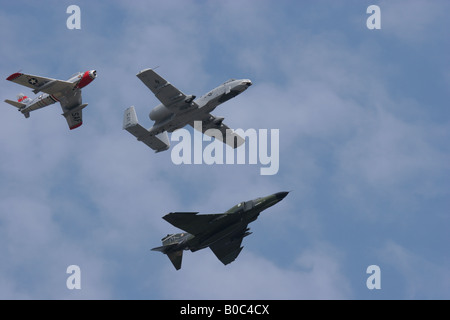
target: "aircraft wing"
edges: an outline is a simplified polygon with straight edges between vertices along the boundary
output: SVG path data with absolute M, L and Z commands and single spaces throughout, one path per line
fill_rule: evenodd
M 224 118 L 219 118 L 214 116 L 210 114 L 206 114 L 200 119 L 202 122 L 201 132 L 209 136 L 214 137 L 227 144 L 233 148 L 236 148 L 242 145 L 246 140 L 237 134 L 225 124 L 222 122 Z M 217 136 L 210 134 L 214 131 L 208 131 L 208 129 L 218 129 L 222 134 Z M 194 122 L 188 123 L 195 129 L 199 130 L 200 128 L 196 126 Z
M 205 214 L 197 215 L 198 212 L 173 212 L 164 216 L 163 219 L 170 223 L 174 226 L 192 234 L 196 235 L 202 232 L 206 229 L 210 227 L 210 223 L 215 219 L 224 214 Z
M 73 111 L 69 111 L 65 113 L 63 113 L 63 115 L 66 119 L 67 122 L 70 129 L 71 130 L 72 130 L 81 126 L 82 124 L 82 108 L 83 108 L 88 104 L 86 104 L 83 106 L 78 110 Z
M 212 245 L 210 247 L 213 252 L 220 261 L 225 265 L 226 265 L 234 261 L 240 253 L 242 249 L 241 244 L 244 236 L 249 235 L 247 225 L 244 226 L 225 238 L 222 239 L 216 242 Z
M 7 80 L 11 81 L 24 86 L 31 88 L 35 94 L 41 91 L 45 93 L 51 94 L 59 93 L 73 88 L 74 84 L 66 81 L 49 78 L 33 75 L 21 73 L 14 73 L 7 78 Z
M 138 73 L 137 76 L 155 95 L 161 102 L 162 104 L 172 112 L 176 113 L 188 108 L 192 107 L 192 104 L 197 105 L 192 100 L 196 97 L 191 96 L 187 96 L 163 78 L 152 69 L 145 69 Z
M 77 89 L 66 95 L 61 98 L 60 102 L 63 113 L 62 115 L 66 118 L 70 130 L 80 127 L 82 124 L 82 109 L 88 105 L 86 104 L 82 104 L 81 90 Z

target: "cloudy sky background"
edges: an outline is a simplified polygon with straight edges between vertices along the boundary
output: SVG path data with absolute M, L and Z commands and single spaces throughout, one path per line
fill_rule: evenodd
M 3 79 L 17 71 L 67 80 L 74 72 L 96 69 L 99 77 L 83 90 L 84 126 L 70 132 L 58 104 L 33 112 L 28 120 L 5 102 L 0 111 L 0 299 L 450 299 L 450 182 L 450 124 L 449 99 L 450 71 L 447 1 L 222 1 L 115 1 L 52 1 L 0 1 L 0 68 Z M 201 95 L 230 78 L 250 78 L 254 85 L 241 95 L 214 110 L 231 128 L 280 129 L 280 170 L 275 176 L 260 176 L 260 165 L 173 165 L 170 151 L 156 154 L 122 129 L 123 110 L 134 104 L 141 124 L 150 128 L 149 111 L 159 102 L 135 75 L 139 70 L 159 66 L 159 73 L 186 94 Z M 293 190 L 282 202 L 266 211 L 250 227 L 254 233 L 243 241 L 244 248 L 236 261 L 224 267 L 210 250 L 184 253 L 182 270 L 176 271 L 166 256 L 148 250 L 159 245 L 163 235 L 180 231 L 160 218 L 170 211 L 223 212 L 238 202 L 284 190 Z M 34 96 L 29 89 L 4 80 L 0 82 L 1 99 L 12 99 L 20 92 Z M 367 7 L 373 3 L 381 7 L 381 30 L 366 29 Z M 81 7 L 81 30 L 66 29 L 67 9 L 73 3 Z M 81 268 L 81 290 L 68 290 L 66 268 L 73 263 Z M 377 264 L 381 270 L 381 290 L 368 290 L 366 268 Z

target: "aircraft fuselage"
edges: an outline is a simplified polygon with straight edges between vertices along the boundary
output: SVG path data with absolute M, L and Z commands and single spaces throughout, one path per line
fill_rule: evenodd
M 216 242 L 228 236 L 237 230 L 242 228 L 252 222 L 256 220 L 260 213 L 264 210 L 274 205 L 283 199 L 289 192 L 279 192 L 268 196 L 239 203 L 231 208 L 223 214 L 218 216 L 213 222 L 219 222 L 217 223 L 211 223 L 211 225 L 215 225 L 215 227 L 195 236 L 187 232 L 170 235 L 165 238 L 172 237 L 173 241 L 169 242 L 163 241 L 164 245 L 176 242 L 179 244 L 170 251 L 189 250 L 193 252 L 210 246 Z M 219 221 L 223 219 L 223 224 Z M 245 236 L 250 234 L 248 231 Z
M 149 129 L 150 133 L 155 134 L 165 131 L 172 132 L 185 126 L 190 123 L 192 123 L 196 120 L 201 118 L 201 115 L 207 114 L 213 111 L 217 106 L 238 95 L 243 92 L 253 83 L 248 79 L 236 80 L 232 79 L 213 89 L 199 98 L 195 100 L 181 112 L 174 113 L 172 112 L 162 104 L 155 107 L 149 114 L 150 119 L 156 121 L 153 127 Z
M 64 99 L 68 92 L 58 92 L 54 94 L 42 93 L 33 99 L 24 96 L 18 101 L 24 103 L 27 105 L 19 110 L 24 114 L 29 114 L 29 112 L 48 106 Z M 96 76 L 96 70 L 90 70 L 83 72 L 79 72 L 74 75 L 66 81 L 75 84 L 70 95 L 76 96 L 81 95 L 80 89 L 84 87 L 94 80 Z M 32 91 L 35 93 L 37 93 L 51 86 L 55 81 L 51 81 L 36 89 Z

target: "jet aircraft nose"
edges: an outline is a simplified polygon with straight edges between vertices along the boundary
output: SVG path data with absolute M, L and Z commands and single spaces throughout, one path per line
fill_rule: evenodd
M 277 192 L 279 193 L 275 193 L 276 198 L 280 201 L 285 198 L 288 194 L 290 192 Z
M 243 80 L 242 83 L 248 87 L 252 85 L 252 84 L 251 80 L 247 79 L 245 80 Z

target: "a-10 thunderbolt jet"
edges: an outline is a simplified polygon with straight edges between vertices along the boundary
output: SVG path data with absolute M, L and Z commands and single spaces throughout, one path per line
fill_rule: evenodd
M 81 89 L 90 83 L 96 78 L 97 74 L 96 69 L 77 73 L 66 81 L 20 73 L 15 73 L 9 76 L 6 80 L 14 82 L 32 89 L 35 94 L 42 92 L 39 96 L 33 99 L 29 98 L 23 94 L 17 95 L 18 101 L 6 100 L 4 101 L 18 108 L 26 118 L 30 118 L 30 112 L 50 105 L 59 101 L 64 115 L 71 130 L 82 126 L 82 109 L 86 107 L 87 103 L 83 104 L 82 101 Z
M 181 268 L 183 250 L 190 250 L 194 252 L 203 248 L 210 247 L 213 252 L 220 261 L 225 265 L 234 261 L 242 250 L 241 244 L 244 237 L 250 235 L 248 224 L 256 220 L 260 213 L 264 210 L 274 205 L 286 197 L 289 192 L 279 192 L 268 196 L 252 200 L 239 203 L 224 213 L 216 214 L 205 214 L 197 215 L 198 212 L 173 212 L 166 215 L 162 218 L 176 227 L 186 231 L 185 233 L 169 234 L 161 240 L 163 245 L 150 250 L 159 251 L 167 255 L 177 270 Z
M 195 95 L 186 95 L 164 79 L 152 69 L 147 69 L 138 73 L 137 76 L 155 95 L 162 102 L 150 112 L 149 116 L 151 120 L 155 121 L 154 125 L 148 130 L 143 127 L 139 124 L 135 110 L 133 106 L 125 110 L 123 124 L 123 128 L 132 134 L 138 139 L 157 152 L 163 151 L 169 149 L 170 144 L 167 132 L 172 132 L 189 124 L 197 130 L 201 129 L 203 133 L 209 134 L 208 129 L 218 129 L 222 133 L 222 137 L 215 137 L 234 148 L 243 144 L 245 140 L 234 132 L 227 126 L 223 122 L 224 118 L 214 116 L 210 113 L 220 104 L 236 96 L 246 90 L 253 83 L 247 79 L 236 80 L 231 79 L 197 99 Z M 202 126 L 196 127 L 194 121 L 202 121 Z

